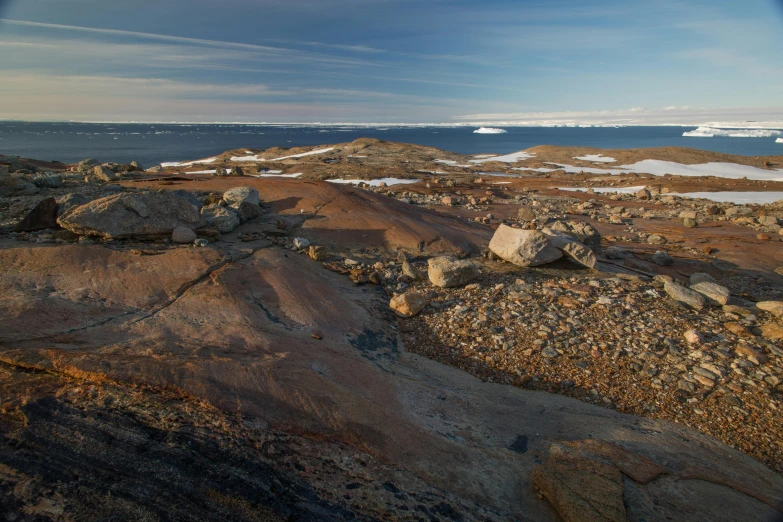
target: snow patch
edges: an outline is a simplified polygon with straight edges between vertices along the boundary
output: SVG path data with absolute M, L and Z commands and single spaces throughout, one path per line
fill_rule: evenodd
M 253 175 L 253 177 L 260 178 L 266 178 L 270 177 L 281 178 L 296 178 L 300 177 L 303 173 L 282 174 L 281 171 L 270 171 L 261 174 Z
M 259 158 L 258 155 L 248 156 L 241 156 L 231 157 L 229 161 L 236 162 L 253 162 L 276 161 L 280 161 L 288 159 L 299 158 L 328 152 L 334 150 L 334 146 L 330 148 L 318 149 L 303 153 L 270 159 Z
M 327 182 L 341 184 L 357 184 L 364 183 L 373 186 L 378 187 L 382 182 L 389 186 L 400 184 L 411 184 L 420 182 L 421 180 L 416 179 L 412 180 L 408 179 L 390 178 L 379 178 L 381 179 L 367 180 L 356 180 L 338 179 L 326 180 Z
M 454 167 L 469 168 L 473 166 L 473 165 L 458 164 L 458 162 L 454 160 L 435 160 L 435 163 L 445 164 L 446 165 Z
M 161 167 L 183 167 L 192 166 L 198 164 L 209 164 L 214 162 L 219 158 L 214 157 L 210 158 L 186 162 L 168 162 L 160 163 Z
M 473 131 L 473 133 L 480 134 L 503 134 L 508 132 L 504 129 L 487 127 L 482 127 L 478 129 Z
M 646 187 L 643 184 L 642 186 L 622 187 L 592 187 L 588 188 L 568 187 L 559 187 L 558 190 L 576 192 L 588 192 L 591 188 L 594 193 L 617 193 L 628 194 L 635 193 Z
M 520 151 L 511 154 L 499 156 L 491 156 L 483 158 L 470 160 L 471 163 L 482 163 L 492 161 L 499 162 L 512 163 L 528 159 L 535 157 L 535 153 L 529 153 L 524 151 Z
M 668 194 L 682 197 L 707 199 L 717 202 L 726 202 L 738 204 L 769 204 L 783 199 L 783 192 L 778 191 L 764 192 L 759 191 L 751 192 L 740 192 L 724 191 L 722 192 L 706 192 L 674 193 Z
M 611 163 L 616 162 L 616 159 L 610 157 L 606 157 L 601 154 L 589 154 L 584 156 L 579 157 L 575 157 L 574 159 L 601 163 Z
M 605 174 L 616 175 L 627 173 L 649 174 L 659 176 L 663 176 L 667 174 L 692 177 L 703 176 L 712 176 L 731 179 L 737 179 L 746 178 L 756 180 L 783 181 L 783 169 L 768 170 L 750 166 L 731 163 L 718 163 L 714 162 L 694 165 L 686 165 L 674 162 L 655 160 L 643 160 L 631 165 L 622 165 L 615 169 L 603 169 L 554 164 L 558 169 L 546 168 L 513 168 L 512 170 L 541 172 L 546 173 L 556 170 L 564 170 L 568 173 L 578 173 L 582 172 L 594 174 Z

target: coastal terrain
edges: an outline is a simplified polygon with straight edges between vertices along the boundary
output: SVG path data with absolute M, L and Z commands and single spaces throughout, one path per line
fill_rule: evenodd
M 415 145 L 359 138 L 353 142 L 287 149 L 235 149 L 216 156 L 149 165 L 85 162 L 70 165 L 0 155 L 0 286 L 5 297 L 0 305 L 0 514 L 9 520 L 132 519 L 143 520 L 780 520 L 783 516 L 783 227 L 783 156 L 747 157 L 673 147 L 619 150 L 541 146 L 506 155 L 466 155 Z

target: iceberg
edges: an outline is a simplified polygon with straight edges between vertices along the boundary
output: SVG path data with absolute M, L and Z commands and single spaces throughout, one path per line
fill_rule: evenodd
M 482 127 L 478 129 L 473 131 L 474 133 L 479 134 L 501 134 L 506 133 L 508 132 L 504 129 L 487 127 Z
M 687 131 L 683 133 L 683 137 L 716 137 L 755 138 L 761 138 L 779 136 L 783 135 L 783 131 L 771 129 L 728 129 L 705 126 L 701 126 L 692 131 Z

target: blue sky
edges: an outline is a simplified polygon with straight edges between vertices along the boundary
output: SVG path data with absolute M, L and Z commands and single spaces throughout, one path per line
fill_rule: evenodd
M 724 120 L 783 120 L 783 8 L 779 0 L 599 0 L 218 0 L 0 0 L 0 118 L 99 121 L 394 122 L 608 121 L 666 123 Z

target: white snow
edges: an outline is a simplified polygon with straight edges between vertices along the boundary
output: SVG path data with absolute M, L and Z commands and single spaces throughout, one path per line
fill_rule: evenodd
M 763 129 L 729 129 L 706 126 L 701 126 L 692 131 L 687 131 L 683 133 L 683 137 L 713 137 L 717 136 L 724 137 L 749 138 L 760 138 L 778 136 L 783 135 L 783 132 L 779 130 Z
M 720 163 L 714 162 L 702 164 L 690 165 L 658 160 L 644 160 L 631 165 L 622 165 L 615 169 L 601 169 L 586 167 L 578 167 L 567 165 L 553 164 L 559 169 L 564 170 L 568 173 L 577 173 L 582 172 L 594 174 L 605 174 L 616 175 L 626 173 L 650 174 L 660 176 L 667 174 L 683 176 L 712 176 L 733 179 L 747 178 L 757 180 L 783 181 L 783 169 L 768 170 L 750 166 L 731 163 Z M 542 173 L 552 172 L 557 169 L 544 168 L 532 169 L 524 168 L 515 168 L 511 170 L 543 172 Z
M 532 154 L 524 151 L 520 151 L 511 154 L 499 156 L 492 156 L 484 158 L 470 160 L 471 163 L 480 163 L 492 161 L 500 162 L 511 163 L 528 159 L 535 157 L 534 153 Z
M 574 157 L 574 159 L 602 163 L 609 163 L 616 162 L 616 159 L 610 157 L 606 157 L 601 154 L 590 154 L 580 157 Z
M 512 182 L 494 182 L 493 185 L 499 185 L 512 184 Z
M 488 127 L 482 127 L 478 129 L 473 131 L 473 133 L 480 134 L 501 134 L 506 133 L 508 132 L 504 129 Z
M 168 162 L 160 163 L 161 167 L 183 167 L 192 166 L 196 164 L 209 164 L 214 162 L 219 158 L 214 157 L 210 158 L 186 162 Z
M 281 174 L 282 171 L 268 171 L 267 173 L 257 174 L 252 177 L 261 178 L 273 177 L 278 178 L 297 178 L 304 173 Z
M 478 159 L 480 159 L 494 157 L 494 155 L 492 154 L 484 154 L 480 155 L 473 155 L 473 158 Z
M 435 160 L 435 163 L 445 164 L 446 165 L 456 167 L 469 168 L 473 166 L 473 165 L 458 164 L 458 162 L 454 160 Z
M 775 202 L 783 199 L 783 192 L 778 191 L 766 192 L 757 191 L 755 192 L 741 192 L 724 191 L 720 192 L 697 192 L 674 194 L 669 194 L 683 197 L 707 199 L 718 202 L 729 202 L 737 204 L 766 204 Z
M 236 162 L 253 162 L 276 161 L 281 161 L 287 159 L 299 158 L 307 156 L 325 153 L 334 150 L 332 146 L 331 148 L 318 149 L 303 153 L 270 159 L 259 158 L 258 155 L 248 156 L 239 156 L 231 157 L 229 161 Z
M 215 174 L 216 172 L 216 170 L 202 170 L 200 171 L 191 171 L 184 173 L 187 174 Z
M 364 183 L 373 186 L 380 186 L 381 183 L 385 183 L 389 186 L 400 184 L 408 184 L 417 183 L 421 181 L 417 179 L 412 180 L 408 179 L 390 178 L 379 178 L 381 179 L 369 180 L 351 180 L 341 179 L 325 180 L 331 183 L 346 184 L 357 184 Z
M 596 193 L 622 193 L 626 194 L 631 193 L 635 193 L 645 187 L 643 184 L 642 186 L 622 187 L 591 187 L 592 191 Z M 590 189 L 586 188 L 564 187 L 559 187 L 558 190 L 565 191 L 582 192 L 586 192 Z

